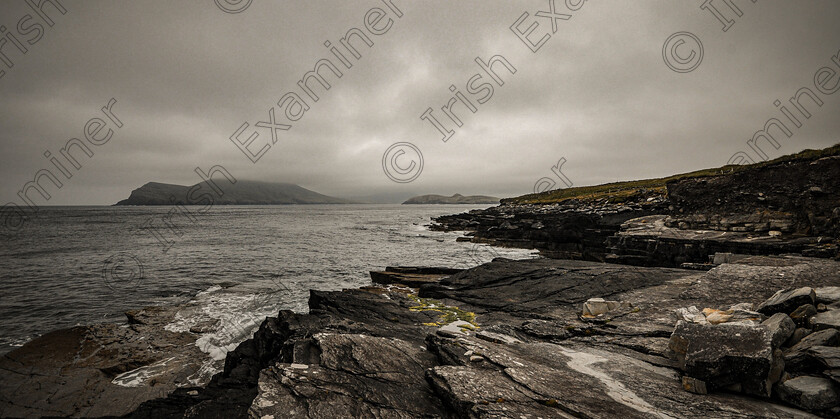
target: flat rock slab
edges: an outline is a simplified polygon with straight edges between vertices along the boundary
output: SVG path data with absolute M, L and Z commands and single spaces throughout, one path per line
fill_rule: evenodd
M 831 380 L 825 378 L 808 376 L 801 376 L 783 382 L 778 385 L 777 391 L 781 399 L 793 405 L 806 409 L 816 411 L 828 409 L 840 405 L 840 398 L 834 389 L 834 385 Z
M 414 288 L 427 284 L 437 283 L 448 275 L 430 274 L 419 274 L 371 271 L 370 274 L 371 278 L 374 283 L 385 285 L 392 284 L 399 284 Z
M 683 391 L 678 374 L 672 369 L 659 367 L 613 351 L 580 344 L 559 345 L 544 343 L 495 344 L 470 337 L 457 339 L 457 344 L 483 354 L 492 368 L 467 364 L 434 367 L 427 375 L 433 387 L 461 417 L 512 417 L 671 418 L 694 417 L 735 418 L 759 417 L 778 418 L 813 417 L 802 412 L 757 400 L 722 394 L 698 395 Z
M 810 320 L 811 326 L 816 330 L 833 329 L 840 330 L 840 309 L 833 309 L 814 315 Z
M 840 302 L 840 287 L 836 286 L 831 286 L 827 287 L 819 287 L 815 289 L 817 303 L 830 304 Z
M 207 356 L 195 344 L 197 336 L 189 333 L 177 333 L 162 329 L 178 309 L 150 309 L 135 311 L 132 325 L 104 324 L 60 330 L 48 333 L 5 355 L 0 358 L 0 417 L 81 416 L 120 416 L 130 412 L 148 400 L 165 397 L 179 386 L 190 385 L 190 380 L 200 369 Z
M 384 285 L 395 284 L 399 284 L 414 288 L 417 288 L 424 284 L 437 283 L 442 279 L 453 274 L 463 271 L 462 269 L 435 267 L 386 267 L 386 271 L 370 271 L 371 280 L 375 283 Z
M 399 339 L 350 334 L 322 334 L 314 335 L 314 342 L 320 352 L 319 363 L 311 365 L 279 364 L 261 371 L 259 382 L 259 393 L 252 404 L 249 413 L 252 417 L 314 417 L 334 418 L 343 417 L 417 417 L 422 415 L 442 417 L 448 417 L 439 398 L 435 397 L 424 377 L 426 369 L 435 366 L 435 357 L 423 348 Z

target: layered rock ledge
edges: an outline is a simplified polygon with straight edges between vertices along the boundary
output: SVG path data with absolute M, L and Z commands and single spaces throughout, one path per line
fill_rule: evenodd
M 840 145 L 824 150 L 810 150 L 769 162 L 746 166 L 731 166 L 657 179 L 566 189 L 502 200 L 500 206 L 436 218 L 431 228 L 443 231 L 466 231 L 464 240 L 510 247 L 537 248 L 545 257 L 610 262 L 647 266 L 679 267 L 685 264 L 707 264 L 715 253 L 766 255 L 795 253 L 813 257 L 840 258 L 840 182 Z
M 775 399 L 719 388 L 701 395 L 684 390 L 682 364 L 669 347 L 680 308 L 692 306 L 726 309 L 737 303 L 763 304 L 778 289 L 831 286 L 840 283 L 840 262 L 792 256 L 775 257 L 751 257 L 703 271 L 655 267 L 637 267 L 581 261 L 543 259 L 522 261 L 499 260 L 414 288 L 390 283 L 339 292 L 311 292 L 308 315 L 286 311 L 265 320 L 256 335 L 228 355 L 224 370 L 204 388 L 178 388 L 169 397 L 144 403 L 129 417 L 275 417 L 645 417 L 800 418 L 811 414 Z M 596 298 L 623 302 L 595 315 L 582 315 L 583 304 Z M 816 412 L 822 415 L 838 413 L 830 408 Z M 794 389 L 810 383 L 791 383 Z

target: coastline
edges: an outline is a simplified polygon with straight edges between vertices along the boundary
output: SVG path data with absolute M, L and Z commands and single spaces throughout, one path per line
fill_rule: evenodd
M 703 272 L 689 270 L 552 259 L 512 260 L 502 259 L 457 273 L 413 275 L 427 277 L 416 289 L 380 278 L 376 285 L 330 292 L 310 291 L 309 314 L 283 310 L 263 322 L 256 333 L 225 356 L 224 369 L 203 386 L 184 385 L 185 371 L 199 365 L 156 361 L 146 364 L 146 385 L 126 388 L 95 381 L 93 370 L 102 372 L 109 357 L 98 357 L 92 347 L 94 340 L 115 341 L 140 352 L 138 341 L 169 352 L 155 354 L 168 362 L 172 356 L 195 359 L 206 355 L 180 333 L 169 334 L 160 326 L 174 314 L 165 308 L 152 308 L 130 312 L 131 326 L 124 328 L 74 328 L 51 333 L 26 345 L 28 357 L 16 360 L 18 369 L 29 362 L 30 382 L 46 383 L 39 371 L 58 370 L 55 383 L 75 399 L 75 415 L 145 417 L 234 417 L 276 415 L 338 417 L 349 412 L 379 416 L 397 415 L 447 417 L 535 414 L 551 417 L 597 412 L 635 416 L 650 413 L 675 417 L 702 414 L 714 416 L 736 411 L 751 417 L 809 417 L 804 413 L 770 400 L 727 393 L 699 395 L 682 391 L 677 364 L 668 353 L 669 339 L 674 329 L 674 310 L 689 305 L 723 306 L 747 302 L 758 304 L 779 289 L 840 285 L 840 262 L 796 256 L 753 256 Z M 595 319 L 580 317 L 580 305 L 597 297 L 629 302 L 632 306 Z M 18 410 L 6 403 L 3 416 L 30 416 L 34 410 Z M 32 406 L 44 414 L 65 415 L 38 402 L 33 392 Z M 58 360 L 56 347 L 66 348 L 68 358 Z M 3 381 L 7 387 L 21 382 Z
M 255 334 L 225 354 L 222 371 L 209 377 L 200 361 L 208 355 L 195 344 L 213 327 L 199 322 L 172 327 L 180 308 L 152 307 L 127 313 L 129 324 L 79 327 L 49 333 L 0 358 L 0 416 L 251 417 L 520 417 L 618 416 L 637 417 L 830 417 L 840 414 L 840 286 L 838 187 L 834 182 L 840 172 L 840 155 L 758 166 L 731 173 L 677 180 L 664 188 L 635 191 L 617 201 L 605 195 L 538 204 L 506 202 L 497 207 L 437 218 L 439 231 L 466 231 L 469 242 L 540 249 L 547 258 L 514 261 L 500 258 L 463 271 L 426 267 L 397 267 L 370 274 L 376 284 L 336 291 L 309 291 L 307 314 L 283 310 L 262 320 Z M 791 193 L 802 198 L 785 201 Z

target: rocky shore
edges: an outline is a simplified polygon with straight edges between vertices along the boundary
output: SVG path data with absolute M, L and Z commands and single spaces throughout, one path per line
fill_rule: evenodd
M 166 327 L 182 308 L 150 308 L 128 313 L 129 324 L 80 327 L 50 333 L 0 358 L 0 417 L 95 416 L 142 418 L 194 417 L 313 418 L 510 418 L 644 418 L 783 418 L 840 417 L 840 262 L 837 248 L 840 220 L 840 146 L 757 165 L 673 177 L 666 180 L 607 185 L 506 200 L 495 208 L 438 218 L 433 229 L 466 231 L 466 241 L 538 249 L 549 258 L 515 261 L 500 258 L 469 270 L 423 267 L 393 267 L 371 274 L 372 286 L 333 292 L 310 291 L 308 314 L 283 311 L 264 320 L 253 336 L 226 354 L 221 372 L 211 377 L 201 374 L 203 355 L 196 344 L 207 331 L 201 324 L 178 332 Z
M 432 228 L 441 231 L 467 231 L 464 240 L 510 247 L 537 248 L 545 257 L 608 262 L 646 266 L 688 267 L 702 265 L 710 266 L 710 257 L 717 253 L 768 255 L 792 253 L 815 257 L 840 258 L 840 182 L 840 145 L 825 150 L 808 151 L 761 164 L 714 169 L 647 181 L 626 182 L 558 191 L 503 200 L 500 206 L 436 218 Z
M 69 415 L 51 407 L 69 398 L 81 407 L 71 415 L 145 417 L 619 417 L 675 417 L 774 418 L 833 417 L 837 415 L 840 341 L 840 261 L 795 256 L 751 256 L 704 271 L 549 259 L 515 261 L 502 259 L 452 275 L 430 269 L 409 274 L 415 280 L 422 275 L 426 281 L 417 288 L 385 283 L 339 292 L 311 292 L 308 314 L 285 311 L 265 320 L 256 334 L 227 355 L 223 371 L 204 386 L 176 386 L 172 373 L 150 371 L 147 384 L 134 390 L 143 396 L 117 395 L 105 385 L 80 392 L 80 383 L 69 380 L 49 391 L 65 394 L 36 401 L 46 378 L 30 369 L 28 393 L 31 411 L 4 402 L 2 416 Z M 66 359 L 66 366 L 54 366 L 58 377 L 72 376 L 84 368 Z M 90 367 L 86 383 L 96 383 L 101 367 Z
M 308 315 L 284 311 L 264 322 L 256 335 L 227 356 L 224 371 L 203 388 L 181 388 L 166 398 L 143 403 L 130 417 L 595 417 L 664 417 L 785 418 L 838 415 L 837 316 L 840 312 L 840 281 L 840 262 L 796 256 L 752 256 L 705 271 L 547 259 L 516 261 L 502 259 L 452 275 L 425 273 L 428 280 L 417 289 L 390 283 L 337 292 L 311 292 Z M 814 310 L 799 309 L 803 302 Z M 781 289 L 797 292 L 776 294 Z M 705 315 L 695 307 L 708 308 Z

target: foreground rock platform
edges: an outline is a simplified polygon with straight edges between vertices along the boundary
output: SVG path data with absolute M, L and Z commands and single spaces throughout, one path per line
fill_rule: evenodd
M 543 259 L 520 261 L 499 259 L 416 289 L 393 285 L 332 292 L 311 291 L 308 315 L 284 311 L 264 322 L 256 335 L 228 355 L 224 369 L 205 388 L 177 389 L 168 397 L 144 403 L 128 417 L 370 417 L 374 418 L 453 417 L 493 418 L 500 417 L 655 417 L 788 418 L 815 417 L 808 413 L 770 399 L 721 391 L 698 395 L 684 390 L 679 363 L 668 348 L 678 308 L 691 306 L 723 308 L 746 302 L 759 306 L 779 289 L 830 286 L 840 283 L 840 263 L 832 260 L 787 256 L 779 257 L 752 257 L 721 265 L 707 272 L 668 268 L 623 266 L 581 261 Z M 625 303 L 594 318 L 581 317 L 582 304 L 595 297 Z M 783 391 L 793 400 L 815 400 L 808 392 L 812 379 L 792 381 Z
M 84 416 L 89 417 L 122 415 L 130 412 L 147 400 L 165 397 L 178 387 L 207 383 L 201 376 L 201 367 L 207 356 L 194 345 L 199 334 L 171 332 L 163 328 L 175 317 L 178 307 L 153 307 L 127 313 L 129 324 L 104 324 L 74 327 L 48 333 L 5 355 L 0 358 L 0 417 Z

